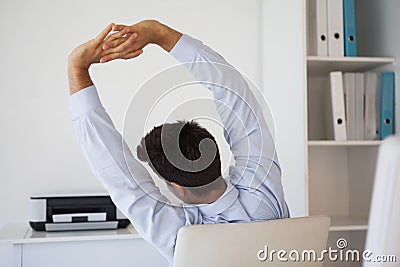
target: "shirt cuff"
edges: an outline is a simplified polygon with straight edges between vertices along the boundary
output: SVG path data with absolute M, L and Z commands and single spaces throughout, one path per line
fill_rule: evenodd
M 190 62 L 192 62 L 202 42 L 187 35 L 183 34 L 176 44 L 175 45 L 170 52 L 170 54 L 178 60 L 183 63 Z
M 75 93 L 70 96 L 70 108 L 71 120 L 75 120 L 86 113 L 98 107 L 102 107 L 102 105 L 98 95 L 96 87 L 93 85 L 79 91 Z

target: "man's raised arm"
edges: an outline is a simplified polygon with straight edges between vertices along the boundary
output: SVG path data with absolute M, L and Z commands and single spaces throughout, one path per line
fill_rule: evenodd
M 134 225 L 139 234 L 147 241 L 157 247 L 168 260 L 172 264 L 176 236 L 179 229 L 187 223 L 200 223 L 197 221 L 188 221 L 185 216 L 192 211 L 187 210 L 167 204 L 168 200 L 162 195 L 144 166 L 133 157 L 128 147 L 114 126 L 109 116 L 102 105 L 96 89 L 91 79 L 88 71 L 91 64 L 100 62 L 100 58 L 109 54 L 103 50 L 104 40 L 114 25 L 110 24 L 98 37 L 79 46 L 71 52 L 68 61 L 68 77 L 70 93 L 70 101 L 71 113 L 75 134 L 79 145 L 92 170 L 108 192 L 116 205 Z M 123 38 L 124 41 L 133 42 L 138 35 L 125 32 L 117 32 L 106 38 Z M 139 48 L 134 51 L 118 54 L 122 58 L 133 58 L 143 51 Z M 193 218 L 197 217 L 195 212 Z
M 268 202 L 269 211 L 265 218 L 282 218 L 288 216 L 281 180 L 281 172 L 276 153 L 274 142 L 259 104 L 249 85 L 240 72 L 233 67 L 218 53 L 201 42 L 184 34 L 179 41 L 170 52 L 175 58 L 184 63 L 187 68 L 197 80 L 201 84 L 212 92 L 217 110 L 225 129 L 224 134 L 234 156 L 236 162 L 235 166 L 230 168 L 229 174 L 231 182 L 238 188 L 244 190 L 242 195 L 253 194 Z

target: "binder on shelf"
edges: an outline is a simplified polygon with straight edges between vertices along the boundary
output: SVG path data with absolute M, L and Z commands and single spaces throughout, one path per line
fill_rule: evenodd
M 343 0 L 327 0 L 327 11 L 328 33 L 328 55 L 332 57 L 344 57 L 344 50 L 343 27 Z
M 346 133 L 345 107 L 344 102 L 343 81 L 342 72 L 330 72 L 330 89 L 328 101 L 327 106 L 327 113 L 326 111 L 327 119 L 326 118 L 327 126 L 327 135 L 329 139 L 339 141 L 343 141 L 347 140 Z
M 378 73 L 371 72 L 367 72 L 364 77 L 365 99 L 365 117 L 364 140 L 375 140 L 379 139 L 380 105 L 380 92 L 379 77 Z
M 383 72 L 381 76 L 381 112 L 380 121 L 381 119 L 380 126 L 380 138 L 383 139 L 390 135 L 394 134 L 394 124 L 393 120 L 394 110 L 394 85 L 395 79 L 394 81 L 395 76 L 393 72 Z
M 308 54 L 311 55 L 324 56 L 328 56 L 328 52 L 327 19 L 327 0 L 311 0 L 307 3 L 309 4 L 308 25 Z
M 364 73 L 355 73 L 355 101 L 356 121 L 356 125 L 355 130 L 356 136 L 356 140 L 363 140 L 364 138 L 364 120 L 365 122 L 364 113 Z
M 355 88 L 355 74 L 353 73 L 344 73 L 343 76 L 343 86 L 345 98 L 345 106 L 346 122 L 347 140 L 356 140 L 356 120 L 355 93 L 356 95 Z
M 343 27 L 344 33 L 344 55 L 347 56 L 357 56 L 356 35 L 355 11 L 355 5 L 354 0 L 343 0 L 343 23 L 344 29 Z

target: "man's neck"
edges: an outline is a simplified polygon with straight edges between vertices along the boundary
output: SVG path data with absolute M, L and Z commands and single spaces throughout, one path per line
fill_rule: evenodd
M 186 203 L 189 204 L 197 205 L 206 204 L 210 204 L 216 201 L 225 193 L 227 189 L 227 185 L 224 179 L 220 178 L 205 186 L 209 189 L 205 191 L 205 188 L 197 189 L 197 190 L 201 190 L 201 192 L 207 192 L 206 194 L 202 194 L 198 191 L 199 195 L 195 193 L 192 190 L 186 189 L 190 191 L 189 192 L 190 196 L 189 196 L 185 199 L 180 198 Z
M 224 179 L 221 179 L 221 186 L 218 186 L 218 189 L 216 190 L 211 191 L 203 203 L 204 204 L 210 204 L 218 200 L 225 192 L 227 188 L 227 187 L 226 183 Z

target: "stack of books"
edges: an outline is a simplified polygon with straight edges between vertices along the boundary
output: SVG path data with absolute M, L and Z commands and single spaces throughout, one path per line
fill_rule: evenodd
M 355 6 L 354 0 L 309 0 L 308 15 L 308 39 L 309 37 L 308 55 L 337 57 L 348 56 L 357 56 Z
M 336 71 L 330 73 L 330 91 L 327 95 L 326 112 L 326 119 L 328 134 L 328 139 L 340 141 L 351 140 L 381 140 L 394 133 L 394 128 L 395 74 L 392 72 L 386 72 L 378 73 L 374 72 L 356 73 L 344 73 Z

